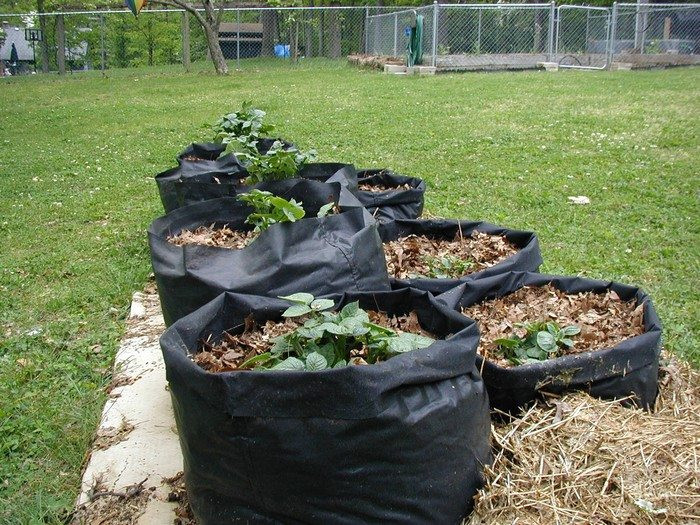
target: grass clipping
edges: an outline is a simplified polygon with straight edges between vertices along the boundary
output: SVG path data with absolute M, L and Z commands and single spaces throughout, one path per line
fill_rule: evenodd
M 622 407 L 618 402 L 597 400 L 582 393 L 574 393 L 548 403 L 540 403 L 521 416 L 493 428 L 494 463 L 486 470 L 486 485 L 476 496 L 475 511 L 464 524 L 509 523 L 530 524 L 579 523 L 606 524 L 680 524 L 700 522 L 700 372 L 672 359 L 661 371 L 660 394 L 654 414 Z

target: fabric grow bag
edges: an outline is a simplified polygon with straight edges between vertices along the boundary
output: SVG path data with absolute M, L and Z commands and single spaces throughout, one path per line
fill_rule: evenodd
M 424 204 L 425 182 L 421 179 L 399 175 L 390 170 L 378 169 L 362 170 L 358 172 L 358 185 L 367 184 L 374 186 L 384 186 L 398 188 L 393 190 L 383 191 L 370 191 L 358 190 L 356 194 L 359 200 L 378 221 L 387 221 L 401 219 L 417 219 L 422 213 Z M 407 183 L 411 189 L 399 189 L 398 187 Z
M 543 262 L 536 233 L 526 231 L 512 230 L 485 222 L 475 222 L 446 219 L 419 219 L 415 220 L 398 220 L 379 224 L 379 232 L 383 242 L 393 241 L 413 234 L 445 239 L 454 239 L 458 234 L 460 227 L 464 236 L 470 235 L 474 230 L 494 235 L 502 235 L 518 248 L 518 252 L 514 255 L 493 266 L 457 279 L 416 278 L 412 279 L 391 279 L 393 287 L 397 288 L 409 286 L 439 294 L 447 291 L 464 282 L 512 271 L 536 271 Z
M 271 183 L 278 195 L 303 202 L 307 217 L 294 223 L 276 224 L 260 234 L 247 248 L 237 250 L 197 245 L 179 246 L 167 242 L 168 237 L 181 231 L 214 224 L 240 230 L 251 229 L 244 222 L 252 209 L 234 198 L 227 197 L 194 204 L 180 208 L 154 221 L 148 229 L 152 263 L 166 325 L 193 311 L 224 291 L 235 291 L 275 296 L 290 294 L 302 289 L 318 295 L 348 290 L 387 290 L 389 285 L 384 256 L 375 221 L 350 193 L 337 183 L 328 184 L 299 179 Z M 319 208 L 330 201 L 338 202 L 343 212 L 322 219 L 316 218 Z M 267 185 L 261 184 L 260 189 L 268 189 Z
M 202 370 L 187 357 L 210 333 L 217 342 L 223 331 L 242 326 L 250 313 L 258 322 L 277 320 L 290 303 L 276 299 L 227 292 L 171 326 L 160 339 L 184 458 L 184 471 L 189 500 L 199 525 L 221 525 L 233 523 L 265 523 L 350 524 L 365 523 L 456 524 L 470 511 L 474 494 L 481 484 L 481 466 L 490 460 L 488 397 L 474 362 L 478 336 L 474 322 L 437 302 L 429 293 L 406 289 L 400 291 L 345 294 L 337 304 L 359 300 L 362 307 L 399 314 L 415 311 L 423 328 L 442 338 L 429 347 L 396 356 L 380 364 L 310 372 L 248 371 L 215 374 Z
M 632 396 L 634 404 L 648 410 L 653 404 L 657 394 L 661 331 L 661 324 L 649 296 L 638 288 L 618 283 L 583 278 L 540 274 L 528 272 L 509 272 L 504 274 L 467 282 L 439 296 L 439 300 L 458 310 L 485 300 L 510 294 L 525 286 L 542 286 L 550 283 L 559 290 L 568 293 L 594 292 L 601 294 L 613 289 L 625 302 L 634 299 L 637 305 L 644 304 L 643 320 L 645 333 L 625 340 L 612 348 L 564 356 L 546 361 L 507 368 L 477 356 L 477 363 L 488 389 L 492 408 L 509 413 L 514 413 L 534 402 L 541 393 L 561 394 L 568 391 L 582 390 L 602 399 L 619 399 Z
M 220 155 L 225 149 L 224 145 L 209 143 L 203 144 L 192 144 L 179 155 L 179 166 L 162 172 L 155 177 L 163 207 L 166 213 L 193 203 L 223 197 L 233 197 L 238 193 L 248 191 L 248 187 L 243 185 L 243 179 L 249 175 L 234 154 Z M 353 165 L 339 163 L 311 163 L 302 167 L 298 177 L 324 182 L 339 182 L 353 192 L 357 187 L 357 175 Z M 266 152 L 275 139 L 258 139 L 258 148 L 262 154 Z M 204 160 L 185 160 L 192 155 Z M 286 141 L 284 145 L 292 145 Z

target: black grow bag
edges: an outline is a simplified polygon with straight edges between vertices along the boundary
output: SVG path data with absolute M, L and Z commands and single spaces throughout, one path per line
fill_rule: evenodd
M 171 326 L 160 339 L 184 458 L 185 479 L 190 503 L 199 525 L 223 525 L 233 523 L 269 523 L 346 524 L 369 523 L 418 524 L 456 524 L 470 511 L 474 494 L 481 484 L 481 466 L 489 461 L 489 419 L 487 395 L 474 362 L 478 336 L 474 323 L 441 304 L 425 292 L 406 289 L 399 291 L 342 295 L 340 306 L 357 299 L 363 308 L 400 314 L 415 310 L 423 327 L 442 339 L 429 347 L 402 354 L 376 365 L 347 367 L 317 372 L 249 371 L 214 374 L 201 369 L 187 357 L 210 333 L 217 342 L 223 331 L 242 326 L 251 312 L 257 321 L 277 320 L 290 303 L 278 299 L 231 293 L 224 294 Z
M 301 289 L 317 295 L 342 291 L 385 290 L 389 288 L 384 256 L 375 221 L 350 193 L 337 183 L 328 184 L 307 180 L 296 179 L 260 185 L 261 190 L 273 185 L 278 196 L 303 202 L 307 217 L 294 223 L 274 224 L 244 249 L 238 250 L 195 245 L 179 246 L 169 243 L 168 237 L 185 229 L 193 230 L 200 226 L 225 225 L 234 230 L 250 230 L 244 222 L 252 209 L 235 198 L 227 197 L 194 204 L 176 210 L 154 221 L 148 229 L 152 263 L 165 321 L 168 325 L 206 303 L 224 291 L 233 291 L 275 296 L 293 293 Z M 321 219 L 316 218 L 319 208 L 330 201 L 338 202 L 343 212 Z
M 657 394 L 657 387 L 661 332 L 661 324 L 649 296 L 638 288 L 613 282 L 607 282 L 577 277 L 567 277 L 524 272 L 510 272 L 505 274 L 468 282 L 442 295 L 437 299 L 457 309 L 513 293 L 524 286 L 541 286 L 549 283 L 566 293 L 577 293 L 591 291 L 600 294 L 612 289 L 625 301 L 634 299 L 638 305 L 644 303 L 643 321 L 645 333 L 628 339 L 611 348 L 565 356 L 541 362 L 506 368 L 477 356 L 478 365 L 488 389 L 492 407 L 507 413 L 514 413 L 535 401 L 541 393 L 561 394 L 568 391 L 583 390 L 596 397 L 607 399 L 619 399 L 632 396 L 635 405 L 648 409 L 653 405 Z
M 518 248 L 518 252 L 514 255 L 493 266 L 457 279 L 418 278 L 408 279 L 391 279 L 393 287 L 397 288 L 409 286 L 429 291 L 435 294 L 443 293 L 457 286 L 463 282 L 478 279 L 511 271 L 537 271 L 542 263 L 542 258 L 536 233 L 526 231 L 512 230 L 485 222 L 475 222 L 446 219 L 418 219 L 416 220 L 399 220 L 379 224 L 379 232 L 383 242 L 393 241 L 412 234 L 441 239 L 454 239 L 458 234 L 461 226 L 462 235 L 469 236 L 474 230 L 493 235 L 502 235 Z
M 399 175 L 390 170 L 376 169 L 358 171 L 358 185 L 364 184 L 394 188 L 386 191 L 370 191 L 358 190 L 356 194 L 359 200 L 378 221 L 387 221 L 401 219 L 416 219 L 422 214 L 424 204 L 425 182 L 421 179 Z M 412 189 L 402 189 L 398 187 L 406 184 Z
M 250 188 L 243 185 L 243 180 L 249 175 L 234 154 L 221 155 L 225 149 L 224 145 L 208 143 L 190 145 L 178 156 L 179 162 L 178 166 L 158 174 L 155 178 L 164 209 L 167 213 L 183 206 L 207 200 L 223 197 L 231 197 Z M 353 192 L 357 187 L 357 175 L 353 165 L 338 163 L 311 163 L 302 167 L 298 177 L 323 182 L 338 182 Z M 274 139 L 259 139 L 257 148 L 263 153 L 269 149 Z M 203 160 L 185 160 L 192 156 Z

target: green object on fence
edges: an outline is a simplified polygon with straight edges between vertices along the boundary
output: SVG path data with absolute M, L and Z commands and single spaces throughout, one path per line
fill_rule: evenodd
M 416 15 L 414 26 L 410 28 L 410 33 L 407 46 L 407 64 L 410 68 L 415 65 L 420 65 L 422 62 L 422 53 L 423 55 L 422 46 L 423 24 L 424 17 L 421 15 Z

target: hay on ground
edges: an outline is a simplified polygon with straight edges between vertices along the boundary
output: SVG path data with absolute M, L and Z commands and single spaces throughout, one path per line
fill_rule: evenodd
M 671 359 L 662 369 L 660 395 L 653 413 L 624 408 L 618 402 L 593 399 L 584 393 L 575 393 L 537 405 L 519 417 L 493 427 L 494 463 L 486 469 L 486 486 L 477 495 L 474 513 L 464 523 L 468 525 L 485 524 L 681 524 L 700 523 L 700 373 L 686 364 Z

